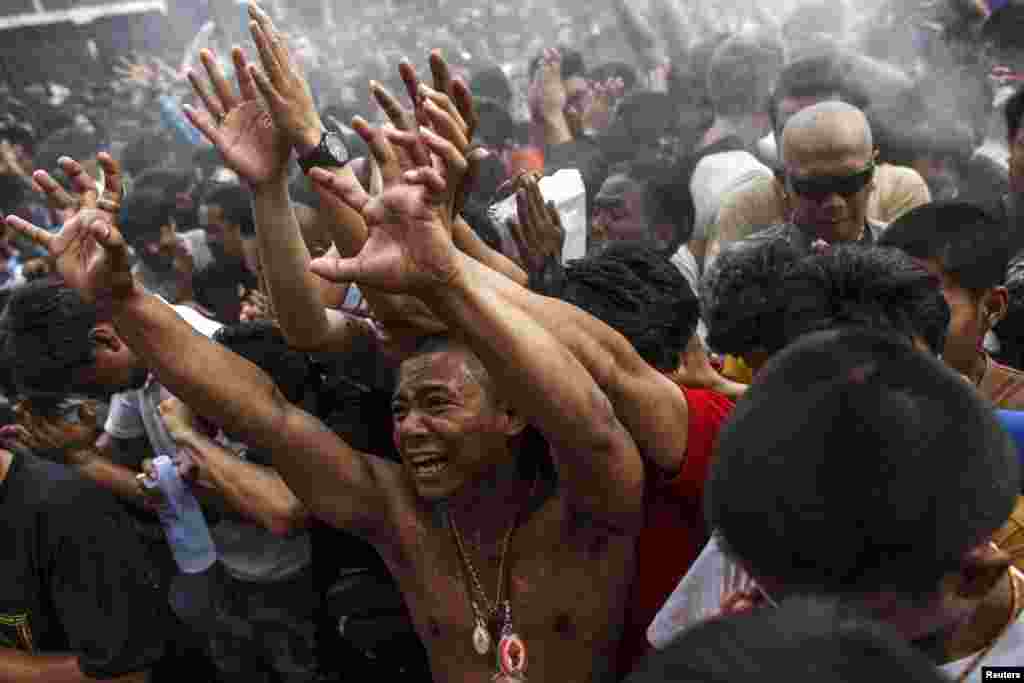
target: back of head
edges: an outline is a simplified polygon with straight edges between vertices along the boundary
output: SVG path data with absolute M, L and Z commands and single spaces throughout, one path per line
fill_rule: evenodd
M 214 335 L 214 340 L 256 365 L 270 376 L 284 397 L 290 402 L 298 404 L 302 401 L 308 389 L 315 389 L 316 374 L 308 354 L 290 348 L 280 328 L 272 322 L 262 320 L 245 322 L 223 327 Z
M 170 224 L 175 212 L 175 205 L 162 188 L 148 186 L 131 192 L 124 201 L 119 215 L 120 227 L 126 242 L 138 251 L 140 245 L 158 238 L 162 226 Z
M 716 48 L 707 71 L 708 93 L 717 116 L 738 116 L 764 112 L 769 94 L 784 64 L 784 54 L 782 48 L 755 36 L 740 35 L 730 38 Z
M 881 237 L 879 244 L 899 249 L 914 258 L 936 263 L 944 273 L 962 287 L 977 293 L 1004 283 L 1010 259 L 1019 245 L 1005 225 L 979 206 L 962 201 L 939 201 L 917 207 L 893 222 Z
M 982 40 L 1001 51 L 1024 51 L 1024 3 L 1019 0 L 1009 0 L 991 14 L 985 22 L 982 29 Z
M 774 352 L 785 344 L 783 321 L 786 303 L 781 287 L 788 272 L 800 258 L 799 253 L 785 240 L 775 240 L 766 242 L 749 244 L 741 243 L 723 251 L 706 273 L 701 284 L 701 296 L 704 319 L 708 329 L 708 344 L 714 351 L 741 356 L 757 351 Z
M 774 357 L 759 374 L 723 430 L 708 484 L 707 519 L 721 534 L 729 552 L 740 559 L 756 578 L 771 579 L 782 587 L 782 595 L 803 593 L 857 597 L 889 590 L 913 598 L 936 595 L 943 575 L 960 569 L 966 552 L 985 540 L 1006 521 L 1020 489 L 1015 449 L 991 409 L 971 387 L 936 359 L 915 350 L 902 340 L 872 330 L 854 329 L 809 335 Z
M 787 274 L 781 291 L 787 302 L 784 320 L 785 342 L 792 341 L 807 333 L 846 327 L 866 327 L 897 335 L 911 344 L 916 340 L 924 341 L 933 354 L 939 355 L 943 349 L 950 318 L 950 312 L 937 278 L 899 250 L 850 245 L 834 247 L 825 253 L 811 256 L 796 264 Z
M 572 263 L 566 268 L 565 279 L 560 298 L 586 311 L 626 337 L 648 364 L 663 372 L 674 371 L 678 367 L 680 355 L 695 332 L 699 315 L 698 301 L 686 280 L 664 254 L 644 244 L 617 241 L 601 253 Z
M 769 680 L 784 680 L 796 683 L 862 683 L 866 681 L 890 679 L 897 670 L 900 679 L 917 683 L 941 683 L 947 680 L 926 657 L 914 649 L 889 627 L 869 620 L 835 601 L 821 598 L 794 598 L 784 602 L 778 609 L 767 609 L 739 617 L 709 620 L 685 632 L 667 648 L 652 655 L 627 679 L 628 683 L 751 683 Z
M 15 382 L 23 393 L 63 396 L 70 392 L 70 372 L 93 363 L 94 355 L 90 335 L 100 318 L 96 307 L 84 301 L 78 293 L 53 277 L 29 282 L 13 291 L 0 321 L 6 346 L 4 357 L 11 364 Z
M 612 78 L 622 79 L 625 92 L 629 92 L 636 86 L 638 79 L 636 69 L 627 63 L 614 61 L 603 63 L 592 69 L 587 75 L 588 80 L 597 83 L 603 83 Z
M 840 54 L 830 51 L 809 56 L 793 61 L 782 69 L 771 95 L 771 104 L 769 108 L 773 130 L 779 132 L 784 122 L 780 119 L 778 111 L 779 103 L 785 98 L 797 98 L 838 99 L 863 110 L 868 108 L 870 100 L 866 92 L 844 76 Z
M 473 73 L 468 89 L 477 97 L 486 97 L 507 109 L 512 98 L 512 89 L 507 76 L 499 66 L 490 66 L 478 70 Z
M 203 196 L 203 204 L 211 206 L 218 206 L 222 208 L 226 220 L 229 224 L 241 226 L 241 234 L 246 237 L 255 236 L 256 232 L 255 222 L 248 191 L 239 184 L 233 183 L 220 183 L 212 186 Z

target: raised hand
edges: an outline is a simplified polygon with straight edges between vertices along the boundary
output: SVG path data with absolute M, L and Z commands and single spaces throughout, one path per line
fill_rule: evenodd
M 336 282 L 354 282 L 386 292 L 416 294 L 445 286 L 458 275 L 458 252 L 452 241 L 450 228 L 441 217 L 446 187 L 444 178 L 433 168 L 422 168 L 406 173 L 404 183 L 397 184 L 372 199 L 353 178 L 343 178 L 330 185 L 331 191 L 355 210 L 361 212 L 369 228 L 369 237 L 360 252 L 353 258 L 323 257 L 312 262 L 311 270 L 324 279 Z M 322 175 L 322 169 L 314 169 L 313 174 Z
M 558 50 L 547 48 L 544 52 L 529 88 L 529 101 L 531 114 L 537 121 L 556 116 L 562 116 L 567 102 L 567 92 L 561 74 L 561 56 Z
M 44 249 L 56 260 L 57 270 L 68 285 L 77 290 L 85 300 L 94 301 L 128 297 L 134 290 L 128 249 L 117 227 L 117 218 L 123 193 L 120 167 L 107 153 L 100 153 L 98 160 L 105 173 L 105 189 L 102 197 L 94 179 L 73 159 L 64 156 L 59 162 L 80 197 L 77 202 L 46 171 L 37 171 L 32 177 L 53 203 L 74 213 L 56 236 L 14 215 L 6 218 L 7 225 Z
M 212 95 L 195 71 L 188 72 L 188 78 L 197 95 L 204 104 L 205 112 L 186 105 L 184 109 L 188 118 L 218 150 L 227 165 L 254 187 L 279 180 L 286 176 L 291 147 L 287 137 L 275 123 L 257 91 L 249 65 L 241 49 L 235 48 L 232 53 L 239 89 L 237 94 L 227 80 L 212 51 L 204 49 L 199 55 L 213 87 Z
M 529 273 L 538 273 L 551 263 L 560 261 L 565 238 L 565 231 L 562 226 L 560 216 L 553 202 L 545 203 L 537 181 L 531 177 L 523 182 L 524 187 L 516 193 L 518 221 L 510 219 L 509 228 Z
M 254 3 L 249 3 L 250 30 L 259 53 L 263 69 L 263 73 L 250 66 L 249 78 L 255 81 L 265 99 L 274 122 L 301 156 L 313 151 L 319 144 L 325 129 L 319 115 L 308 83 L 295 62 L 285 36 L 280 32 L 266 13 Z

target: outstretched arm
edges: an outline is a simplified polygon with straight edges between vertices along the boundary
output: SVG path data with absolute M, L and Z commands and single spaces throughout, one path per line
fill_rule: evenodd
M 614 530 L 633 534 L 642 522 L 643 465 L 632 437 L 620 423 L 610 401 L 575 355 L 532 317 L 509 303 L 488 285 L 490 269 L 456 250 L 442 215 L 447 202 L 445 182 L 434 169 L 422 169 L 409 176 L 410 181 L 430 184 L 430 192 L 423 185 L 399 184 L 372 201 L 355 183 L 346 187 L 345 200 L 362 211 L 372 232 L 364 248 L 355 259 L 314 262 L 314 269 L 329 279 L 346 278 L 382 289 L 416 294 L 478 355 L 510 404 L 541 430 L 552 445 L 562 481 L 575 506 Z
M 369 455 L 356 452 L 316 419 L 288 402 L 277 390 L 271 378 L 253 364 L 194 331 L 169 305 L 142 290 L 131 276 L 127 246 L 113 222 L 117 215 L 93 209 L 98 203 L 93 193 L 85 195 L 86 206 L 55 235 L 15 217 L 8 217 L 8 225 L 49 252 L 56 259 L 58 271 L 69 286 L 77 290 L 84 299 L 108 306 L 119 334 L 168 390 L 201 413 L 252 445 L 268 449 L 275 459 L 275 466 L 293 492 L 316 514 L 331 524 L 365 535 L 377 535 L 391 526 L 385 490 L 391 490 L 400 473 L 397 466 Z M 76 184 L 94 187 L 94 182 L 75 165 Z M 117 173 L 110 156 L 99 157 L 111 173 Z

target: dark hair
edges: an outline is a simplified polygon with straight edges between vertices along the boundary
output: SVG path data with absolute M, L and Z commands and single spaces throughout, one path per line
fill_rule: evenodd
M 584 76 L 586 71 L 582 54 L 575 50 L 560 47 L 558 49 L 561 56 L 561 75 L 564 80 L 575 76 Z M 530 60 L 528 68 L 528 73 L 530 80 L 532 80 L 540 64 L 543 55 L 538 55 Z
M 161 143 L 165 141 L 155 142 L 151 133 L 147 133 L 138 137 L 127 145 L 119 156 L 123 170 L 133 177 L 137 176 L 148 170 L 157 169 L 168 159 L 167 145 Z
M 984 400 L 969 385 L 937 359 L 912 349 L 905 341 L 877 331 L 860 328 L 811 334 L 775 356 L 759 374 L 723 429 L 707 486 L 706 519 L 720 533 L 729 552 L 741 560 L 753 575 L 782 582 L 787 594 L 814 593 L 854 597 L 884 590 L 904 593 L 914 600 L 935 595 L 942 575 L 959 569 L 965 553 L 1006 522 L 1021 486 L 1015 448 Z
M 642 145 L 656 147 L 661 137 L 677 129 L 677 120 L 675 103 L 664 93 L 645 91 L 635 91 L 626 95 L 618 104 L 615 122 L 612 129 L 621 127 L 623 132 L 634 145 Z
M 147 187 L 130 193 L 124 201 L 119 216 L 120 228 L 127 243 L 138 251 L 146 243 L 157 238 L 162 226 L 168 225 L 175 215 L 175 204 L 167 196 L 164 190 L 153 187 Z
M 566 269 L 560 298 L 579 307 L 626 337 L 645 361 L 662 372 L 674 371 L 679 365 L 680 355 L 695 332 L 699 316 L 699 303 L 688 282 L 664 254 L 643 244 L 634 242 L 614 242 L 601 253 L 570 263 Z
M 479 124 L 474 136 L 488 145 L 495 146 L 503 145 L 509 140 L 515 140 L 519 133 L 516 123 L 506 108 L 498 101 L 490 98 L 480 97 L 473 97 L 479 119 Z
M 1000 362 L 1018 369 L 1024 367 L 1024 271 L 1021 267 L 1022 263 L 1016 257 L 1008 270 L 1006 281 L 1008 300 L 1008 309 L 1006 315 L 994 326 L 994 331 L 1000 342 L 999 354 L 994 354 Z
M 845 75 L 840 55 L 830 52 L 803 58 L 792 62 L 783 68 L 770 98 L 769 113 L 773 130 L 779 132 L 778 105 L 784 98 L 821 97 L 828 97 L 841 100 L 862 110 L 868 110 L 870 99 L 864 89 Z
M 892 627 L 870 620 L 854 609 L 829 598 L 802 597 L 786 600 L 776 609 L 762 609 L 748 615 L 706 621 L 683 633 L 668 647 L 651 655 L 626 679 L 627 683 L 749 683 L 771 680 L 785 680 L 794 683 L 861 683 L 865 681 L 890 679 L 897 670 L 900 679 L 917 683 L 942 683 L 947 681 L 930 660 L 909 644 Z
M 608 177 L 621 174 L 642 185 L 644 189 L 644 204 L 650 226 L 665 223 L 675 226 L 675 235 L 669 250 L 674 254 L 679 245 L 689 240 L 693 230 L 696 210 L 693 197 L 689 189 L 694 165 L 692 158 L 685 158 L 674 164 L 646 154 L 631 161 L 617 163 L 609 169 Z
M 1021 126 L 1021 120 L 1024 115 L 1024 87 L 1018 86 L 1005 105 L 1004 114 L 1008 132 L 1008 142 L 1012 145 Z
M 146 188 L 152 188 L 161 190 L 166 194 L 171 196 L 188 191 L 194 183 L 194 176 L 190 171 L 182 169 L 175 169 L 151 168 L 138 175 L 133 181 L 133 192 Z
M 512 89 L 508 79 L 501 67 L 494 65 L 477 70 L 473 74 L 469 86 L 470 91 L 474 96 L 485 97 L 497 102 L 505 108 L 512 99 Z
M 95 361 L 94 347 L 89 335 L 101 319 L 97 308 L 83 300 L 79 294 L 53 277 L 29 282 L 14 290 L 0 320 L 5 346 L 3 357 L 11 364 L 15 382 L 24 394 L 64 395 L 71 392 L 71 372 L 90 365 Z
M 1010 230 L 982 207 L 962 201 L 939 201 L 920 206 L 903 215 L 890 225 L 879 240 L 880 245 L 899 249 L 915 259 L 936 261 L 944 273 L 965 289 L 977 294 L 1003 283 L 1016 245 Z
M 1001 49 L 1024 49 L 1024 39 L 1022 39 L 1022 29 L 1024 29 L 1024 4 L 1016 0 L 1011 0 L 989 15 L 982 28 L 981 37 L 984 42 L 990 43 Z
M 317 390 L 314 365 L 306 353 L 290 348 L 284 335 L 276 324 L 265 320 L 243 322 L 219 328 L 212 339 L 256 365 L 270 376 L 284 397 L 291 403 L 300 404 L 308 390 Z
M 781 45 L 744 36 L 735 36 L 723 42 L 714 52 L 707 71 L 707 91 L 716 115 L 735 116 L 764 111 L 769 95 L 768 89 L 777 77 L 784 64 L 784 51 Z
M 809 256 L 793 266 L 784 281 L 782 294 L 787 302 L 784 320 L 785 341 L 790 342 L 807 333 L 852 326 L 868 327 L 893 333 L 910 343 L 919 336 L 935 355 L 942 353 L 950 319 L 950 311 L 937 278 L 899 250 L 855 245 L 832 247 L 827 253 Z
M 238 224 L 241 228 L 241 234 L 246 237 L 256 236 L 256 228 L 249 193 L 240 185 L 232 183 L 213 185 L 206 193 L 203 198 L 203 204 L 221 207 L 229 224 Z
M 786 300 L 781 287 L 788 272 L 800 258 L 800 254 L 785 239 L 760 243 L 739 243 L 722 251 L 715 262 L 709 267 L 701 284 L 701 297 L 705 321 L 708 330 L 707 343 L 714 351 L 739 356 L 758 350 L 773 352 L 785 345 L 784 320 Z
M 636 69 L 625 62 L 614 61 L 603 63 L 591 70 L 587 76 L 588 80 L 599 83 L 602 83 L 612 78 L 621 78 L 626 92 L 631 91 L 639 81 Z

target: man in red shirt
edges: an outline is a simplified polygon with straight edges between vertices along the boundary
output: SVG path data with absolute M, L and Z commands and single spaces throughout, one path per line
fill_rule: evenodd
M 732 385 L 710 368 L 698 342 L 692 345 L 699 315 L 699 302 L 686 280 L 663 254 L 639 243 L 621 242 L 610 246 L 602 253 L 568 265 L 559 295 L 562 300 L 575 304 L 626 337 L 646 363 L 676 383 L 686 417 L 685 446 L 672 453 L 651 453 L 642 449 L 647 474 L 644 506 L 646 519 L 636 545 L 636 572 L 627 607 L 625 629 L 618 655 L 618 676 L 626 676 L 650 648 L 645 635 L 652 619 L 709 539 L 703 513 L 703 493 L 717 436 L 734 403 L 725 393 L 735 394 Z

